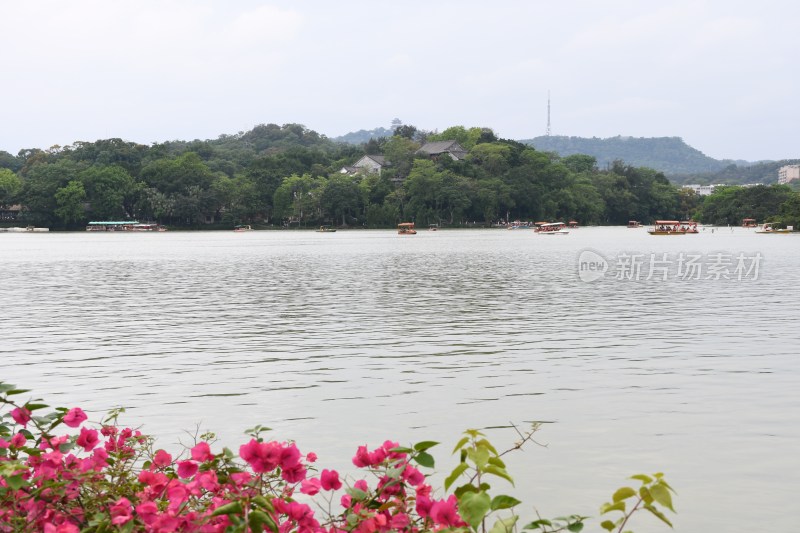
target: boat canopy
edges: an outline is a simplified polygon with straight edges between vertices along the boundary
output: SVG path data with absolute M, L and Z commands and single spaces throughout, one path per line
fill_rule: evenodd
M 655 223 L 657 225 L 674 225 L 682 223 L 680 221 L 670 220 L 656 220 Z
M 560 226 L 566 225 L 562 222 L 556 222 L 552 223 L 542 223 L 541 226 L 545 227 Z
M 96 225 L 113 226 L 115 225 L 119 226 L 123 225 L 138 224 L 139 222 L 135 220 L 131 221 L 91 221 L 87 224 L 91 226 Z
M 416 225 L 412 222 L 410 223 L 402 223 L 398 224 L 398 227 L 401 228 L 412 228 Z
M 744 217 L 743 222 L 755 222 L 756 220 L 757 219 L 749 218 L 745 218 Z

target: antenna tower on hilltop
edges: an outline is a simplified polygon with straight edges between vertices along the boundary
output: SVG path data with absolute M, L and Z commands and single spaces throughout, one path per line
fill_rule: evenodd
M 550 110 L 550 92 L 548 89 L 547 115 L 547 121 L 546 136 L 550 137 L 551 133 L 551 129 Z

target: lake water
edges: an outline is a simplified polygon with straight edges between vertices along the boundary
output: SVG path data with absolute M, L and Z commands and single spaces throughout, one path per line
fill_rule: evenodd
M 445 230 L 401 237 L 392 231 L 306 231 L 0 234 L 0 379 L 29 389 L 52 405 L 83 406 L 96 420 L 111 407 L 126 406 L 122 421 L 156 435 L 160 445 L 173 450 L 199 428 L 216 432 L 222 445 L 236 447 L 245 441 L 244 430 L 259 423 L 271 427 L 275 438 L 296 440 L 301 450 L 318 452 L 320 466 L 353 471 L 350 458 L 359 444 L 377 445 L 388 438 L 407 444 L 429 439 L 443 442 L 432 450 L 442 473 L 456 465 L 449 452 L 465 428 L 484 428 L 498 448 L 509 448 L 516 438 L 508 423 L 524 428 L 532 421 L 546 421 L 534 444 L 507 461 L 518 485 L 505 491 L 523 500 L 522 519 L 534 519 L 533 504 L 545 517 L 577 512 L 597 517 L 597 509 L 630 474 L 662 471 L 678 493 L 673 522 L 679 532 L 792 530 L 800 507 L 796 497 L 800 457 L 800 332 L 796 320 L 800 298 L 800 235 L 756 235 L 751 229 L 707 228 L 698 235 L 651 237 L 642 228 L 580 228 L 565 236 L 540 236 L 528 230 Z M 609 265 L 605 275 L 588 283 L 579 274 L 579 257 L 583 257 Z M 642 515 L 631 525 L 637 532 L 666 531 L 654 518 Z M 685 275 L 690 256 L 701 269 L 699 279 Z

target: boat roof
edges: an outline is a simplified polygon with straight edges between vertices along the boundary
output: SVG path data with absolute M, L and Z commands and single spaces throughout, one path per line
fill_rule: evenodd
M 656 219 L 655 224 L 680 224 L 680 221 L 672 220 L 657 220 Z
M 551 223 L 546 223 L 540 224 L 543 226 L 555 226 L 564 225 L 564 223 L 562 222 L 555 222 Z
M 138 224 L 139 222 L 135 220 L 130 221 L 91 221 L 87 224 L 92 225 L 119 225 L 134 224 Z
M 414 225 L 414 223 L 412 222 L 405 222 L 407 223 L 402 223 L 398 224 L 398 226 L 409 227 L 413 227 Z
M 757 219 L 749 218 L 744 218 L 743 221 L 754 221 Z

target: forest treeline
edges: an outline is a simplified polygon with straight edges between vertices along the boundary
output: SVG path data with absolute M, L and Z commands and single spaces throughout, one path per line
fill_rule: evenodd
M 601 169 L 592 155 L 575 154 L 563 157 L 511 140 L 497 138 L 491 129 L 456 126 L 439 133 L 423 132 L 409 125 L 397 127 L 394 135 L 358 145 L 339 144 L 299 124 L 265 124 L 248 131 L 211 140 L 177 141 L 147 145 L 112 139 L 20 151 L 16 156 L 0 151 L 0 207 L 23 206 L 18 221 L 55 228 L 77 228 L 92 220 L 127 220 L 153 221 L 175 227 L 195 227 L 211 223 L 229 225 L 245 223 L 305 227 L 327 224 L 377 228 L 393 226 L 401 221 L 413 221 L 420 225 L 480 225 L 512 220 L 576 220 L 582 224 L 625 224 L 629 220 L 650 221 L 663 218 L 697 219 L 717 223 L 738 223 L 744 217 L 792 216 L 792 205 L 799 204 L 796 193 L 784 186 L 725 189 L 705 199 L 670 183 L 662 172 L 617 161 Z M 466 150 L 466 157 L 457 161 L 446 155 L 434 159 L 417 151 L 425 142 L 455 140 Z M 353 174 L 340 172 L 366 154 L 382 154 L 389 163 L 379 174 L 363 170 Z

